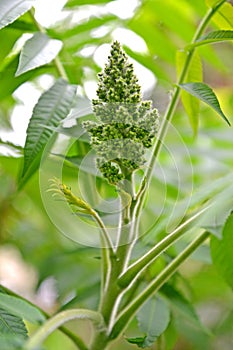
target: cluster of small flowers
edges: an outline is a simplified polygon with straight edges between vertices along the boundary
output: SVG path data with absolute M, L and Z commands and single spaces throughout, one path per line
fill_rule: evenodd
M 128 62 L 126 54 L 122 50 L 119 43 L 116 41 L 112 44 L 111 55 L 108 57 L 109 61 L 103 72 L 99 74 L 99 83 L 97 93 L 99 99 L 93 100 L 93 110 L 97 118 L 98 122 L 88 121 L 83 124 L 85 128 L 91 136 L 91 143 L 96 151 L 97 155 L 97 165 L 102 174 L 112 184 L 116 184 L 121 180 L 127 178 L 137 169 L 141 167 L 145 162 L 145 148 L 151 147 L 153 139 L 158 129 L 158 114 L 156 109 L 152 109 L 151 101 L 142 101 L 141 96 L 140 86 L 133 70 L 133 65 Z

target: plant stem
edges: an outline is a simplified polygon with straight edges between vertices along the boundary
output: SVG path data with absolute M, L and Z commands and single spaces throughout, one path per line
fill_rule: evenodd
M 60 326 L 59 329 L 60 331 L 73 341 L 74 344 L 81 350 L 88 350 L 81 338 L 80 338 L 71 331 L 63 326 Z M 44 311 L 37 306 L 32 303 L 26 299 L 24 297 L 20 296 L 9 289 L 1 285 L 0 286 L 7 294 L 18 297 L 19 298 L 26 301 L 26 302 L 35 307 L 47 318 L 50 316 Z
M 127 287 L 137 275 L 138 273 L 142 273 L 149 264 L 153 263 L 155 259 L 173 243 L 179 239 L 180 237 L 184 235 L 193 224 L 209 207 L 209 206 L 201 210 L 191 217 L 186 221 L 176 228 L 176 229 L 163 239 L 156 245 L 144 255 L 140 258 L 134 263 L 119 277 L 118 282 L 119 286 L 123 288 Z
M 68 329 L 62 326 L 58 328 L 60 329 L 58 330 L 62 331 L 62 333 L 66 335 L 78 348 L 78 349 L 83 350 L 88 350 L 88 348 L 81 338 L 79 337 Z
M 180 88 L 178 85 L 183 83 L 189 68 L 195 49 L 193 46 L 187 53 L 186 61 L 182 70 L 176 86 L 171 100 L 161 124 L 155 143 L 152 150 L 152 155 L 147 168 L 144 175 L 141 186 L 142 186 L 145 181 L 147 181 L 148 186 L 152 178 L 153 170 L 164 140 L 168 130 L 169 124 L 172 118 L 179 99 L 180 92 Z M 227 0 L 222 0 L 216 3 L 212 9 L 211 7 L 203 19 L 200 23 L 195 33 L 191 42 L 192 43 L 199 39 L 207 26 L 209 22 L 212 17 L 223 4 Z M 145 192 L 140 199 L 140 206 L 138 212 L 138 220 L 139 220 L 144 202 L 145 198 Z
M 161 286 L 175 273 L 180 266 L 210 235 L 208 232 L 204 232 L 197 237 L 194 241 L 187 246 L 185 250 L 176 257 L 142 292 L 122 311 L 117 320 L 114 326 L 110 335 L 110 339 L 114 339 L 120 335 L 127 326 L 129 322 L 141 306 L 157 291 L 158 291 Z
M 102 316 L 97 312 L 89 310 L 83 309 L 76 309 L 74 310 L 69 310 L 59 313 L 45 322 L 38 330 L 38 331 L 29 338 L 26 342 L 24 346 L 25 350 L 34 350 L 43 343 L 43 342 L 52 332 L 58 328 L 63 324 L 68 321 L 75 319 L 88 319 L 92 321 L 95 326 L 101 330 L 105 329 L 104 328 L 104 324 Z
M 68 81 L 69 80 L 67 75 L 60 60 L 58 56 L 54 58 L 53 61 L 52 61 L 59 75 L 64 79 Z M 38 30 L 41 33 L 46 34 L 46 31 L 35 18 L 34 14 L 34 10 L 30 10 L 29 13 L 35 26 Z

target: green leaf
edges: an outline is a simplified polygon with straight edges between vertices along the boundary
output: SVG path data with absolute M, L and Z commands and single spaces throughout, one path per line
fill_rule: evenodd
M 225 2 L 218 10 L 213 17 L 213 20 L 218 27 L 222 29 L 229 29 L 233 28 L 233 7 L 231 3 L 229 2 Z M 212 7 L 213 7 L 220 1 L 212 0 L 206 0 L 206 2 L 207 6 Z
M 30 10 L 34 3 L 34 0 L 1 0 L 0 5 L 0 29 L 15 21 L 15 20 L 29 10 Z
M 61 41 L 54 39 L 49 38 L 46 34 L 42 33 L 35 33 L 31 39 L 27 40 L 24 46 L 20 55 L 19 64 L 15 75 L 18 76 L 28 71 L 46 64 L 52 61 L 57 55 L 61 49 L 63 45 Z
M 215 94 L 211 88 L 207 85 L 203 83 L 199 82 L 191 82 L 189 83 L 179 84 L 179 87 L 186 91 L 193 96 L 204 102 L 217 112 L 226 122 L 230 125 L 229 121 L 222 111 L 218 100 Z
M 27 330 L 23 321 L 20 317 L 13 315 L 15 314 L 10 313 L 6 310 L 2 308 L 0 308 L 0 338 L 2 334 L 16 334 L 25 338 L 27 337 Z M 0 343 L 1 345 L 1 340 Z
M 24 153 L 24 163 L 20 188 L 28 178 L 38 169 L 40 162 L 43 150 L 47 143 L 51 138 L 55 131 L 41 127 L 41 123 L 48 126 L 57 127 L 62 120 L 65 119 L 70 111 L 76 92 L 76 86 L 68 84 L 65 80 L 59 79 L 49 90 L 42 94 L 38 102 L 34 108 L 30 122 L 27 131 L 27 135 Z
M 233 248 L 233 211 L 226 221 L 222 234 L 222 239 L 220 240 L 212 235 L 210 244 L 211 250 L 211 254 L 213 262 L 219 272 L 233 290 L 233 256 L 232 252 Z
M 174 310 L 182 319 L 184 318 L 186 319 L 193 325 L 197 328 L 205 332 L 208 332 L 205 328 L 201 323 L 193 306 L 184 296 L 171 285 L 167 284 L 166 284 L 161 288 L 160 292 L 164 294 L 166 296 L 174 309 Z
M 17 334 L 0 334 L 0 349 L 3 350 L 22 350 L 22 347 L 25 341 L 25 339 Z
M 186 48 L 188 49 L 199 46 L 211 43 L 216 43 L 228 40 L 233 40 L 233 30 L 220 30 L 216 31 L 210 32 L 208 34 L 204 35 L 192 44 L 187 46 Z
M 28 302 L 17 297 L 1 293 L 0 294 L 0 307 L 3 308 L 8 311 L 14 315 L 19 316 L 19 317 L 27 320 L 32 323 L 43 322 L 45 319 L 44 315 L 34 306 L 33 306 Z
M 190 122 L 192 128 L 195 136 L 198 130 L 200 105 L 198 100 L 186 91 L 181 91 L 181 99 L 184 107 L 188 115 Z M 186 81 L 201 82 L 203 78 L 202 73 L 202 63 L 199 55 L 196 51 L 194 53 L 186 79 Z M 179 76 L 184 65 L 187 56 L 187 52 L 183 51 L 177 51 L 176 58 L 177 75 Z
M 214 198 L 212 200 L 211 206 L 204 216 L 202 221 L 201 223 L 201 227 L 202 227 L 209 232 L 214 235 L 218 238 L 222 238 L 222 233 L 226 220 L 230 213 L 233 207 L 233 185 L 229 185 L 227 186 L 226 186 L 225 190 L 220 193 Z
M 147 301 L 140 310 L 137 315 L 138 322 L 140 330 L 145 333 L 145 337 L 141 339 L 141 342 L 138 342 L 137 345 L 142 348 L 150 347 L 156 340 L 166 329 L 169 323 L 170 319 L 170 313 L 168 305 L 161 299 L 153 297 Z
M 69 8 L 83 5 L 94 5 L 103 4 L 111 2 L 110 0 L 69 0 L 65 6 L 65 7 Z

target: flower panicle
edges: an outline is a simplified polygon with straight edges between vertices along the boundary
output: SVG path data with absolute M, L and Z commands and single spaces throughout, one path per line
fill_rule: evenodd
M 92 101 L 94 113 L 97 121 L 87 121 L 83 123 L 84 127 L 90 136 L 91 144 L 96 152 L 97 156 L 97 166 L 102 174 L 110 184 L 118 185 L 120 181 L 130 178 L 131 174 L 136 170 L 144 166 L 146 161 L 145 157 L 146 149 L 151 147 L 159 125 L 158 110 L 152 108 L 152 101 L 142 101 L 141 93 L 141 89 L 134 71 L 132 63 L 129 63 L 128 58 L 118 42 L 114 41 L 112 45 L 108 61 L 103 71 L 98 74 L 99 82 L 97 92 L 97 98 Z

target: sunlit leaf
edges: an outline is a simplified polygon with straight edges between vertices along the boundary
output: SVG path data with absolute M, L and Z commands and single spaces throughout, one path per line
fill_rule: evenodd
M 233 256 L 232 252 L 233 248 L 233 214 L 232 212 L 226 221 L 225 225 L 222 232 L 222 239 L 219 239 L 213 236 L 211 238 L 211 254 L 213 262 L 219 272 L 233 290 Z
M 70 8 L 73 7 L 84 5 L 96 5 L 101 4 L 108 3 L 112 0 L 69 0 L 65 6 L 66 7 Z
M 42 322 L 46 319 L 45 318 L 41 311 L 34 306 L 24 300 L 17 297 L 1 293 L 0 294 L 0 307 L 3 308 L 14 315 L 19 316 L 19 317 L 27 320 L 33 323 Z
M 19 0 L 1 0 L 0 3 L 0 29 L 15 21 L 15 20 L 29 10 L 30 10 L 34 3 L 34 0 L 23 0 L 25 1 Z
M 179 84 L 179 87 L 191 94 L 193 96 L 204 102 L 217 112 L 230 126 L 230 123 L 227 118 L 222 111 L 218 100 L 217 97 L 211 88 L 207 85 L 203 83 L 199 82 L 191 82 L 189 83 Z
M 199 113 L 200 105 L 198 100 L 186 91 L 181 91 L 181 99 L 185 109 L 188 115 L 194 134 L 196 134 L 198 129 L 199 121 Z M 200 57 L 196 51 L 192 58 L 192 60 L 188 72 L 186 79 L 186 81 L 198 82 L 202 82 L 202 63 Z M 184 65 L 188 54 L 184 51 L 177 51 L 176 60 L 177 71 L 177 75 L 179 76 Z
M 24 155 L 24 165 L 22 173 L 22 178 L 24 178 L 26 174 L 28 178 L 36 171 L 40 163 L 42 152 L 46 144 L 54 133 L 52 130 L 41 128 L 43 124 L 50 126 L 56 127 L 69 113 L 76 94 L 76 86 L 68 84 L 65 80 L 59 79 L 51 88 L 42 95 L 34 108 L 33 112 L 27 131 L 27 136 Z
M 213 17 L 213 21 L 216 23 L 219 28 L 224 29 L 232 29 L 233 27 L 233 6 L 231 2 L 226 1 L 218 10 Z M 212 0 L 206 0 L 206 2 L 207 6 L 212 7 L 218 3 L 220 1 Z
M 188 49 L 191 48 L 207 44 L 212 43 L 216 43 L 229 40 L 233 40 L 233 30 L 221 30 L 217 31 L 209 32 L 208 34 L 204 35 L 192 44 L 187 46 Z
M 46 34 L 40 33 L 35 33 L 33 37 L 27 41 L 24 46 L 20 55 L 19 64 L 15 75 L 18 76 L 28 71 L 51 62 L 57 55 L 61 49 L 63 45 L 61 41 L 54 39 L 49 38 Z

